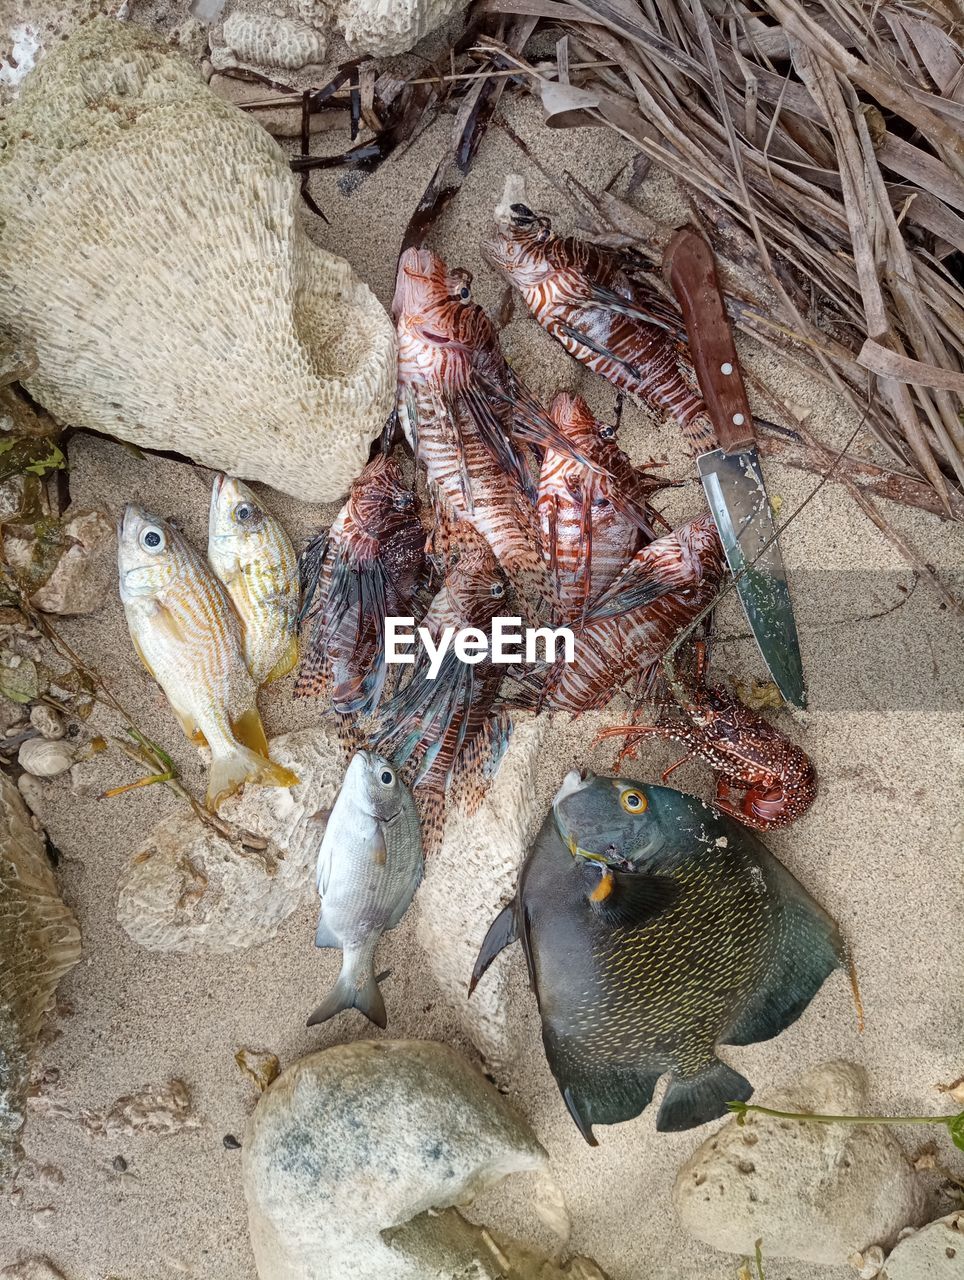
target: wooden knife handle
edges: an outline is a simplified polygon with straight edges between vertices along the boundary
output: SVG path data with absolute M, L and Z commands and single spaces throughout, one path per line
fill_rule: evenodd
M 711 248 L 704 239 L 691 228 L 683 227 L 673 235 L 664 253 L 663 268 L 682 310 L 697 378 L 721 447 L 727 453 L 752 445 L 755 439 L 752 416 Z

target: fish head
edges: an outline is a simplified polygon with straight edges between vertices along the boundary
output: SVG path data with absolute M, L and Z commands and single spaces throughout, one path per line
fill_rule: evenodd
M 550 409 L 550 416 L 563 435 L 573 444 L 579 447 L 581 451 L 591 453 L 594 447 L 600 441 L 611 441 L 615 439 L 616 432 L 615 428 L 598 421 L 584 398 L 567 392 L 560 392 L 555 396 Z
M 349 501 L 352 521 L 369 536 L 377 540 L 403 523 L 417 516 L 420 505 L 415 491 L 406 485 L 398 462 L 391 456 L 379 452 L 366 466 L 352 485 Z
M 379 821 L 388 821 L 397 815 L 405 803 L 407 791 L 393 762 L 386 757 L 369 750 L 359 750 L 353 757 L 346 772 L 342 787 L 342 793 L 353 806 Z
M 396 322 L 403 316 L 414 322 L 422 321 L 431 317 L 440 329 L 439 337 L 451 339 L 457 336 L 456 327 L 460 306 L 470 305 L 472 276 L 468 270 L 461 268 L 450 268 L 445 261 L 429 249 L 411 247 L 404 250 L 399 261 L 392 312 Z
M 505 611 L 508 589 L 505 577 L 488 547 L 480 542 L 453 551 L 450 555 L 444 584 L 455 613 L 463 626 L 486 627 L 495 615 Z
M 494 233 L 483 244 L 482 249 L 485 259 L 511 282 L 522 289 L 538 285 L 547 278 L 551 269 L 546 250 L 552 235 L 550 219 L 534 211 L 527 203 L 524 184 L 517 175 L 508 175 L 504 195 L 495 212 Z
M 657 853 L 665 843 L 652 788 L 628 779 L 604 777 L 590 774 L 585 778 L 576 770 L 567 774 L 553 802 L 555 820 L 560 834 L 574 856 L 608 864 L 636 863 Z
M 118 564 L 121 596 L 123 600 L 157 595 L 179 577 L 183 567 L 186 554 L 183 537 L 170 523 L 132 504 L 126 507 L 118 527 Z
M 209 559 L 216 571 L 238 564 L 252 561 L 265 551 L 269 537 L 268 518 L 251 490 L 237 478 L 219 473 L 213 483 L 209 514 Z

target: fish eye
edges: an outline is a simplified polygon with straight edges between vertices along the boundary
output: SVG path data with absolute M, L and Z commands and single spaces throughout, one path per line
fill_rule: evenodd
M 490 596 L 493 598 L 498 599 L 503 597 L 505 593 L 505 588 L 503 584 L 498 582 L 491 585 L 490 590 Z
M 459 298 L 466 302 L 471 296 L 471 288 L 466 284 L 459 289 Z
M 140 536 L 140 542 L 142 547 L 146 550 L 154 552 L 163 549 L 165 542 L 164 532 L 154 526 L 149 526 L 143 530 Z
M 234 513 L 234 517 L 240 522 L 245 522 L 249 520 L 254 516 L 256 509 L 252 504 L 242 501 L 235 506 Z
M 632 789 L 628 789 L 623 791 L 620 797 L 620 803 L 622 807 L 626 812 L 634 814 L 642 813 L 648 806 L 647 800 L 639 791 Z
M 395 510 L 400 511 L 406 510 L 412 506 L 414 500 L 414 496 L 411 492 L 406 490 L 406 491 L 397 492 L 392 499 L 392 505 Z
M 610 425 L 604 425 L 598 430 L 599 438 L 603 440 L 610 440 L 615 438 L 616 434 L 616 428 Z
M 392 770 L 386 767 L 381 770 L 379 774 L 379 779 L 382 784 L 389 787 L 395 780 L 395 776 Z

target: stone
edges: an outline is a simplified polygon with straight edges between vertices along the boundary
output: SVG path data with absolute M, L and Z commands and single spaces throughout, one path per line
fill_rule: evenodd
M 75 917 L 61 899 L 45 845 L 14 784 L 5 773 L 0 773 L 0 1187 L 4 1187 L 21 1155 L 18 1139 L 25 1117 L 32 1059 L 44 1017 L 61 978 L 79 961 L 81 953 L 80 934 Z
M 114 551 L 114 526 L 101 511 L 67 511 L 61 522 L 59 535 L 64 547 L 45 582 L 30 596 L 32 605 L 44 612 L 59 615 L 87 615 L 100 608 L 112 587 L 116 566 Z M 36 533 L 32 526 L 23 526 L 20 533 L 3 535 L 3 548 L 6 558 L 14 569 L 24 571 L 35 562 Z
M 449 1280 L 456 1275 L 488 1276 L 490 1271 L 463 1270 L 466 1257 L 465 1222 L 457 1215 L 440 1223 L 439 1212 L 466 1204 L 513 1173 L 529 1173 L 547 1181 L 548 1158 L 529 1128 L 479 1072 L 448 1046 L 431 1042 L 379 1040 L 340 1045 L 311 1055 L 288 1068 L 263 1094 L 249 1122 L 243 1146 L 243 1178 L 253 1250 L 260 1280 Z M 559 1271 L 526 1271 L 522 1275 L 560 1275 Z M 480 1229 L 467 1225 L 477 1243 Z
M 956 1212 L 928 1224 L 903 1238 L 892 1251 L 879 1274 L 878 1280 L 964 1280 L 964 1213 Z
M 396 335 L 386 311 L 345 260 L 315 245 L 306 234 L 299 189 L 284 152 L 251 117 L 218 97 L 179 52 L 133 24 L 97 18 L 52 49 L 23 83 L 18 100 L 0 122 L 0 323 L 36 354 L 37 368 L 21 382 L 32 397 L 60 420 L 153 449 L 173 449 L 208 467 L 259 481 L 310 503 L 343 499 L 394 405 Z
M 44 703 L 35 703 L 30 710 L 30 724 L 47 740 L 58 740 L 64 737 L 66 730 L 63 718 L 58 711 Z
M 466 9 L 465 0 L 341 0 L 337 10 L 336 22 L 353 52 L 380 57 L 408 52 L 422 39 L 436 30 L 452 17 Z
M 926 1198 L 923 1185 L 891 1133 L 884 1126 L 806 1123 L 749 1113 L 742 1127 L 732 1118 L 698 1148 L 677 1175 L 673 1196 L 679 1220 L 690 1235 L 722 1251 L 752 1256 L 756 1239 L 763 1238 L 767 1256 L 840 1266 L 878 1244 L 886 1249 L 904 1226 L 917 1224 L 923 1216 Z M 867 1114 L 867 1078 L 863 1068 L 841 1060 L 814 1067 L 790 1087 L 754 1100 L 772 1109 L 830 1114 Z
M 457 808 L 449 814 L 440 850 L 426 861 L 425 875 L 416 903 L 418 936 L 429 965 L 465 1031 L 492 1069 L 497 1069 L 514 1055 L 508 1022 L 506 988 L 511 957 L 499 957 L 469 1000 L 467 996 L 471 973 L 490 923 L 514 894 L 518 869 L 544 816 L 536 776 L 547 727 L 547 717 L 518 718 L 506 754 L 480 808 L 472 815 Z
M 116 918 L 130 938 L 148 950 L 179 953 L 226 954 L 261 944 L 275 936 L 282 923 L 314 891 L 313 876 L 317 851 L 324 828 L 313 815 L 332 806 L 344 770 L 335 729 L 317 728 L 280 736 L 271 740 L 272 759 L 292 769 L 301 780 L 295 788 L 252 788 L 222 806 L 221 818 L 254 836 L 262 848 L 244 847 L 242 835 L 232 842 L 189 810 L 179 811 L 162 821 L 133 855 L 120 877 Z

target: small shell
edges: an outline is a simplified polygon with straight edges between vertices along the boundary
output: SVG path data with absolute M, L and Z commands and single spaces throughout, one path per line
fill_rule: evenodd
M 32 738 L 22 744 L 19 751 L 18 760 L 22 768 L 28 773 L 38 777 L 52 777 L 66 771 L 75 761 L 73 749 L 65 742 L 53 741 L 43 738 Z
M 850 1256 L 849 1261 L 856 1271 L 859 1280 L 874 1280 L 883 1266 L 885 1259 L 884 1251 L 880 1246 L 875 1245 L 865 1249 L 862 1253 L 856 1252 Z
M 41 734 L 44 739 L 53 740 L 58 740 L 63 738 L 65 734 L 65 725 L 62 717 L 57 711 L 43 703 L 37 703 L 30 710 L 30 721 L 33 726 Z

